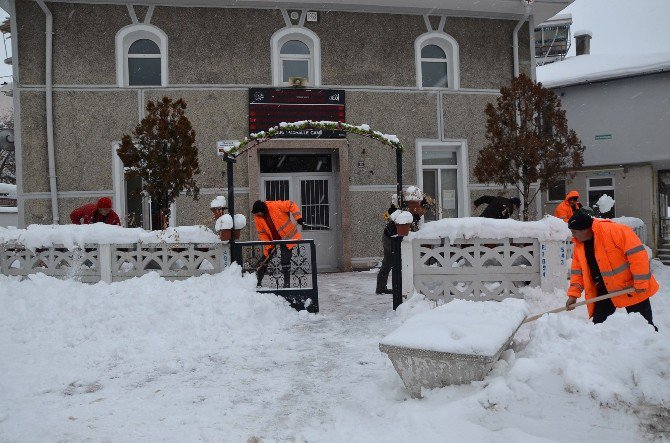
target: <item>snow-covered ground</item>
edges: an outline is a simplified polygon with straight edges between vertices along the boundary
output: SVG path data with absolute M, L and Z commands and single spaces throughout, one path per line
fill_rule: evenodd
M 153 275 L 119 283 L 89 285 L 37 275 L 23 282 L 0 275 L 0 442 L 82 441 L 135 442 L 139 441 L 294 442 L 594 441 L 623 442 L 670 439 L 670 268 L 655 263 L 654 270 L 663 290 L 651 299 L 660 333 L 655 333 L 640 316 L 619 312 L 598 327 L 587 322 L 584 306 L 572 312 L 549 316 L 522 327 L 513 346 L 484 381 L 428 391 L 421 400 L 410 399 L 387 357 L 378 350 L 379 341 L 409 318 L 430 308 L 430 303 L 415 296 L 394 313 L 390 296 L 374 295 L 375 273 L 320 274 L 320 314 L 293 311 L 281 298 L 254 293 L 255 278 L 238 276 L 239 269 L 172 283 Z M 531 314 L 565 303 L 563 293 L 526 292 Z

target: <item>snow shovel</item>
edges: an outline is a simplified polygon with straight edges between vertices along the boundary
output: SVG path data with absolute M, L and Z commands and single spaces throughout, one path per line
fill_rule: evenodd
M 258 273 L 259 270 L 266 266 L 269 261 L 273 258 L 277 250 L 277 246 L 273 246 L 265 258 L 261 261 L 259 265 L 255 268 L 254 273 Z
M 636 290 L 633 288 L 626 288 L 621 290 L 610 293 L 590 299 L 575 303 L 576 304 L 570 305 L 573 307 L 577 307 L 588 304 L 603 300 L 609 299 L 617 296 L 627 294 Z M 536 320 L 546 314 L 562 312 L 568 309 L 565 305 L 564 307 L 557 308 L 538 314 L 528 317 L 520 324 L 525 324 Z

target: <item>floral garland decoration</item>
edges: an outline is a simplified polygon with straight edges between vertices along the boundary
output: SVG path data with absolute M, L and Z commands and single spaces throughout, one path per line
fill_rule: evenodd
M 400 151 L 404 149 L 400 141 L 396 135 L 385 134 L 379 131 L 372 130 L 369 125 L 363 124 L 358 126 L 340 122 L 328 121 L 316 121 L 307 120 L 291 123 L 283 122 L 276 126 L 270 128 L 266 131 L 251 134 L 243 140 L 234 144 L 226 150 L 225 155 L 231 157 L 236 157 L 256 145 L 268 140 L 284 131 L 298 131 L 310 129 L 319 130 L 339 130 L 364 136 L 371 138 Z

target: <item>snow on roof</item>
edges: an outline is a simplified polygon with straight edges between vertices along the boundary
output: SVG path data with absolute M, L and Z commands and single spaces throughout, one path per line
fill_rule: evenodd
M 539 25 L 538 27 L 542 27 L 555 26 L 566 24 L 572 24 L 572 13 L 561 13 L 555 15 Z
M 587 29 L 581 29 L 579 30 L 574 32 L 574 36 L 576 37 L 584 35 L 588 35 L 592 37 L 593 37 L 593 33 L 591 30 Z
M 670 51 L 661 53 L 637 54 L 590 54 L 571 57 L 561 61 L 537 67 L 536 73 L 537 81 L 542 83 L 546 87 L 551 88 L 632 76 L 648 74 L 670 70 Z

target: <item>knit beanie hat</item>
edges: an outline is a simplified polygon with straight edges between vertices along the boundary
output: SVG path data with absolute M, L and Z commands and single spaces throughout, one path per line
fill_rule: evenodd
M 590 215 L 585 212 L 580 210 L 576 213 L 569 219 L 568 224 L 569 229 L 576 230 L 585 230 L 591 228 L 593 223 L 593 219 Z
M 258 200 L 253 204 L 252 209 L 252 213 L 254 214 L 261 213 L 259 212 L 267 213 L 267 207 L 265 203 L 265 202 Z
M 100 209 L 111 209 L 112 207 L 112 202 L 110 198 L 108 197 L 103 197 L 98 200 L 97 204 L 97 208 Z

